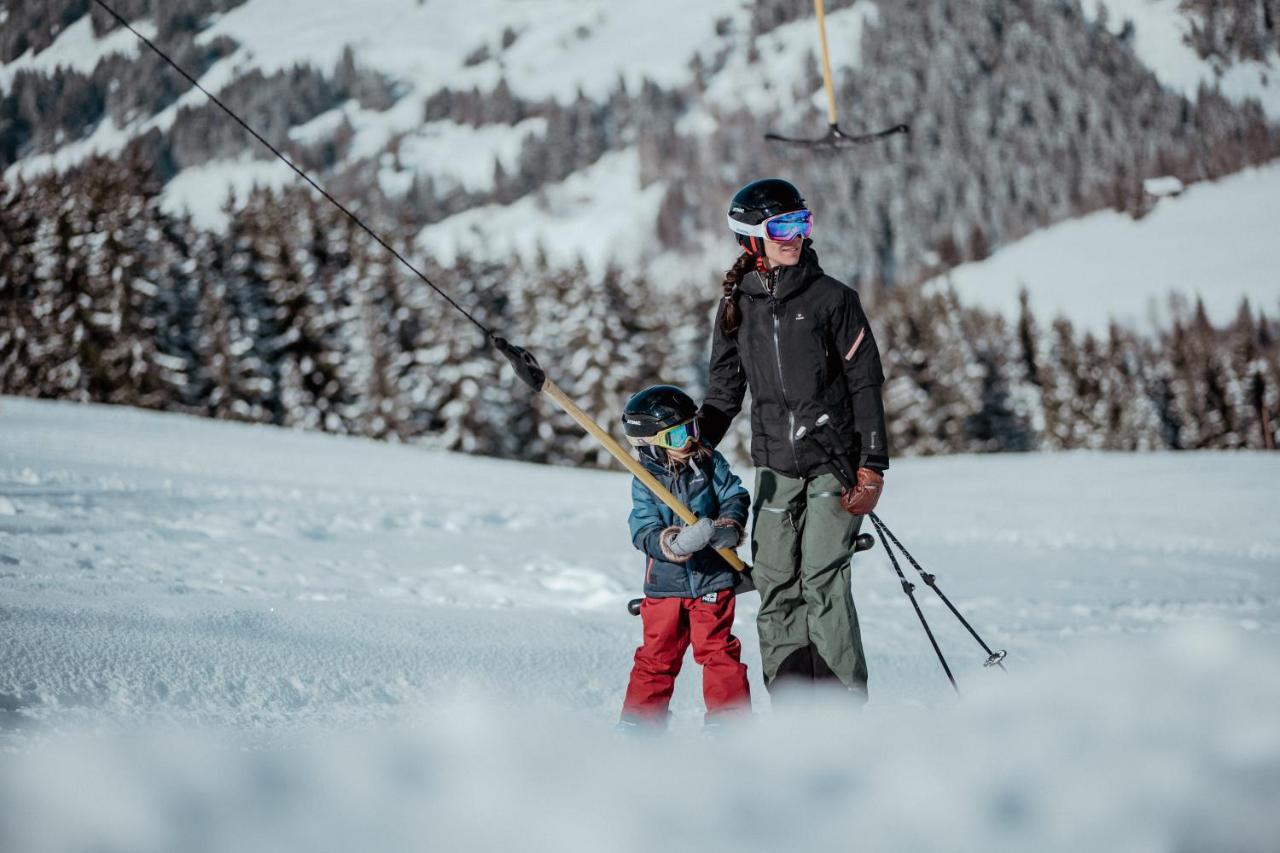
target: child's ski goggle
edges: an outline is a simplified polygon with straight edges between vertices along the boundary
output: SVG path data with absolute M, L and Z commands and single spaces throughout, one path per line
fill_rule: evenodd
M 670 450 L 682 450 L 698 437 L 698 432 L 695 420 L 674 426 L 648 437 L 628 439 L 634 445 L 648 444 Z
M 696 422 L 690 422 L 672 427 L 659 433 L 652 437 L 651 443 L 669 450 L 682 450 L 690 443 L 697 438 L 697 431 Z
M 729 227 L 735 233 L 750 237 L 764 237 L 776 242 L 788 242 L 798 237 L 808 238 L 812 233 L 813 214 L 806 208 L 777 215 L 752 226 L 728 217 Z

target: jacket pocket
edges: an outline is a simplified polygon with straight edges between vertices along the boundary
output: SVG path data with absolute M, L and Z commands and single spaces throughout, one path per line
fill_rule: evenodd
M 755 527 L 760 527 L 763 520 L 765 528 L 770 524 L 786 524 L 795 530 L 795 522 L 790 506 L 774 506 L 767 505 L 758 507 Z

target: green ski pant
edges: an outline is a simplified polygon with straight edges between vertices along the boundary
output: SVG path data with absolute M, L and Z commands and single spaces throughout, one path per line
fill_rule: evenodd
M 814 681 L 835 678 L 846 687 L 865 695 L 868 675 L 856 611 L 850 593 L 850 563 L 862 518 L 849 515 L 840 507 L 840 483 L 832 473 L 797 480 L 766 468 L 757 469 L 752 529 L 753 579 L 761 597 L 757 622 L 765 683 L 772 691 L 775 680 Z

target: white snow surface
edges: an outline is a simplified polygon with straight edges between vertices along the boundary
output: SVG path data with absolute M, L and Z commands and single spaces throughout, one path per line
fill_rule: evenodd
M 1026 287 L 1033 312 L 1042 320 L 1062 314 L 1081 327 L 1104 333 L 1111 318 L 1145 327 L 1167 319 L 1171 294 L 1179 296 L 1189 305 L 1200 296 L 1210 318 L 1220 323 L 1233 319 L 1243 297 L 1272 316 L 1280 309 L 1280 242 L 1276 238 L 1280 214 L 1280 163 L 1235 174 L 1215 182 L 1191 184 L 1179 197 L 1159 199 L 1152 211 L 1140 220 L 1109 210 L 1050 226 L 998 250 L 985 260 L 963 264 L 932 282 L 932 286 L 953 285 L 964 302 L 1017 317 L 1019 289 Z
M 0 731 L 0 849 L 17 851 L 734 850 L 818 849 L 1042 851 L 1275 850 L 1280 790 L 1280 529 L 1274 518 L 1280 455 L 1257 453 L 1008 455 L 895 460 L 880 513 L 990 645 L 1008 649 L 1007 672 L 983 668 L 984 653 L 921 583 L 916 590 L 963 692 L 953 695 L 880 547 L 854 558 L 854 590 L 869 659 L 872 702 L 856 713 L 838 696 L 773 708 L 759 681 L 754 593 L 740 598 L 737 628 L 751 673 L 756 717 L 715 738 L 700 737 L 699 670 L 690 660 L 677 685 L 671 734 L 635 743 L 610 735 L 641 626 L 622 606 L 639 589 L 643 564 L 626 537 L 627 475 L 538 467 L 364 441 L 106 407 L 0 398 L 0 411 Z

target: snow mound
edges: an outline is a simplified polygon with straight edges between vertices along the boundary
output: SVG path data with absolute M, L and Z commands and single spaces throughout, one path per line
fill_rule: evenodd
M 57 736 L 0 763 L 0 795 L 6 804 L 0 847 L 31 853 L 85 850 L 327 851 L 429 849 L 598 851 L 838 849 L 853 839 L 865 849 L 919 851 L 964 848 L 996 853 L 1189 850 L 1271 851 L 1280 832 L 1280 734 L 1269 711 L 1280 701 L 1280 661 L 1236 630 L 1204 626 L 1179 630 L 1129 648 L 1123 656 L 1100 646 L 1043 666 L 1014 665 L 1008 675 L 992 673 L 961 702 L 939 707 L 852 712 L 835 698 L 797 706 L 710 739 L 686 728 L 659 739 L 621 740 L 580 714 L 463 701 L 425 714 L 406 726 L 266 743 L 244 735 Z

